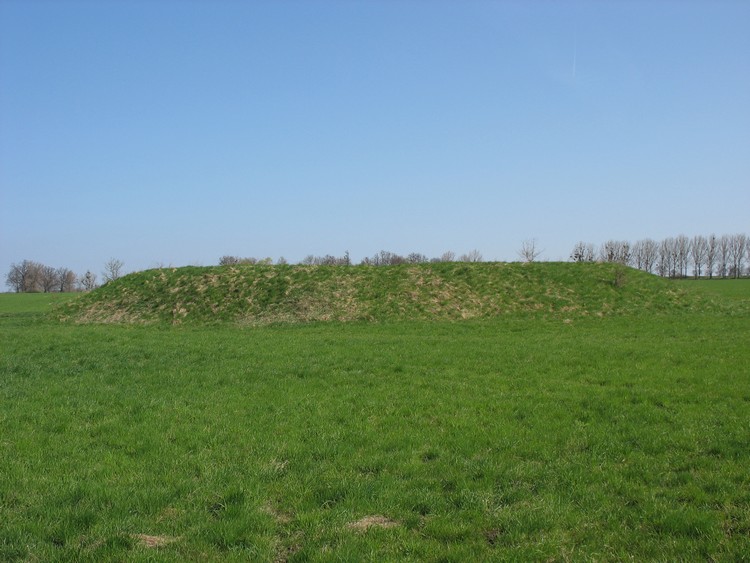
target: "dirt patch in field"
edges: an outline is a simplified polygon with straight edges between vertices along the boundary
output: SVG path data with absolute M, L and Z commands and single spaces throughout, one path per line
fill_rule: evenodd
M 349 523 L 347 527 L 356 531 L 364 532 L 374 527 L 383 528 L 391 528 L 397 526 L 398 522 L 381 515 L 370 515 L 372 516 L 367 516 L 357 521 Z
M 155 536 L 143 534 L 134 534 L 133 537 L 139 541 L 142 546 L 149 548 L 157 548 L 165 546 L 174 542 L 178 540 L 178 538 L 167 536 Z

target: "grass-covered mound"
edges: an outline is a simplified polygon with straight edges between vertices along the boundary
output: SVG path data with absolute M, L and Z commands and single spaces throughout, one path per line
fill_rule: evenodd
M 510 314 L 550 314 L 570 317 L 645 312 L 671 311 L 699 306 L 701 298 L 665 280 L 636 270 L 610 264 L 535 263 L 442 263 L 380 267 L 356 266 L 256 266 L 191 267 L 152 270 L 131 274 L 83 296 L 61 309 L 61 317 L 79 322 L 166 323 L 206 323 L 225 322 L 246 324 L 325 321 L 452 320 L 495 317 Z

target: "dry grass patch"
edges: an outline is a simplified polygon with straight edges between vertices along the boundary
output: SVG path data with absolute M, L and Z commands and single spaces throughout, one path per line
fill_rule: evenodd
M 284 526 L 289 524 L 292 520 L 292 516 L 269 502 L 262 507 L 262 511 L 267 514 L 271 516 L 277 523 Z
M 162 547 L 177 541 L 179 539 L 175 537 L 165 536 L 156 536 L 144 534 L 134 534 L 133 538 L 137 539 L 141 545 L 148 548 L 157 548 Z
M 371 515 L 350 523 L 346 526 L 349 528 L 359 532 L 365 532 L 371 528 L 375 527 L 380 528 L 390 528 L 398 526 L 398 522 L 381 515 Z

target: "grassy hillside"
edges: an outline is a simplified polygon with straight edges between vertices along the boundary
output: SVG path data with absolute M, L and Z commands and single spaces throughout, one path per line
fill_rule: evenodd
M 281 322 L 342 321 L 447 320 L 496 317 L 511 314 L 559 315 L 565 317 L 600 316 L 641 311 L 652 312 L 699 308 L 705 299 L 701 294 L 680 288 L 666 280 L 635 270 L 611 264 L 535 263 L 441 263 L 384 267 L 272 266 L 191 267 L 152 270 L 131 274 L 82 297 L 60 309 L 61 317 L 79 322 L 132 323 L 214 323 L 263 324 Z

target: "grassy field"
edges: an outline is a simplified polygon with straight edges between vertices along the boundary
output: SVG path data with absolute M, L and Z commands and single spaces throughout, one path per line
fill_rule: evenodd
M 43 314 L 46 304 L 37 296 L 0 295 L 0 560 L 138 561 L 229 560 L 289 561 L 650 560 L 744 560 L 750 551 L 750 324 L 740 289 L 720 307 L 676 307 L 662 313 L 576 316 L 515 314 L 461 321 L 340 322 L 254 326 L 65 324 Z M 683 282 L 684 302 L 694 303 L 691 286 Z
M 675 281 L 679 286 L 694 292 L 698 292 L 710 296 L 717 296 L 730 301 L 747 303 L 750 299 L 750 279 L 745 278 L 743 279 L 685 279 Z
M 26 293 L 18 294 L 0 293 L 0 316 L 15 316 L 27 314 L 33 314 L 49 312 L 52 305 L 59 305 L 78 298 L 80 294 L 70 293 Z

